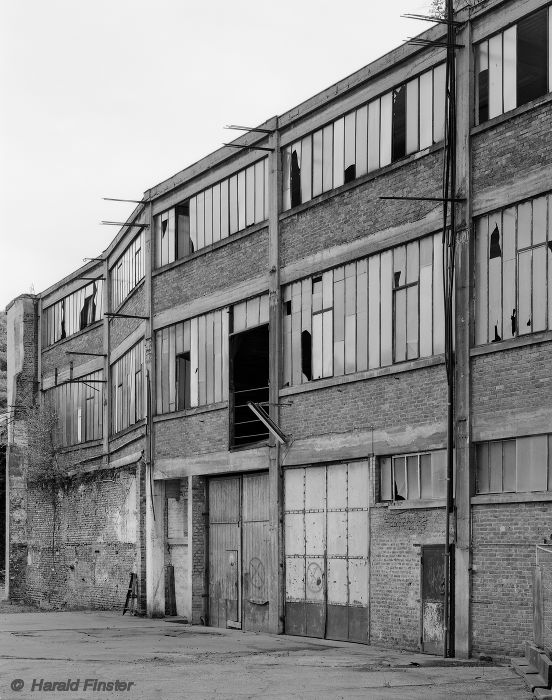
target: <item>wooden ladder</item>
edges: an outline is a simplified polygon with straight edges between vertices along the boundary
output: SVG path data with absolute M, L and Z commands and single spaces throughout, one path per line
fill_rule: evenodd
M 124 607 L 122 615 L 124 615 L 127 610 L 133 615 L 137 615 L 137 602 L 138 596 L 137 577 L 136 573 L 130 573 L 130 579 Z

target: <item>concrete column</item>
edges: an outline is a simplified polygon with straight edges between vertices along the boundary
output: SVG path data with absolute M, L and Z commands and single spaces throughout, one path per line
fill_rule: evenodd
M 146 471 L 146 585 L 147 613 L 148 617 L 163 617 L 165 613 L 165 558 L 164 553 L 165 539 L 164 535 L 165 509 L 165 483 L 161 480 L 153 480 L 153 492 L 147 469 Z
M 8 446 L 6 458 L 6 526 L 5 597 L 19 601 L 26 596 L 25 580 L 26 576 L 28 549 L 26 472 L 27 420 L 26 409 L 32 407 L 37 390 L 38 374 L 38 347 L 37 298 L 33 295 L 22 295 L 14 300 L 7 308 L 7 396 L 9 417 L 8 434 Z

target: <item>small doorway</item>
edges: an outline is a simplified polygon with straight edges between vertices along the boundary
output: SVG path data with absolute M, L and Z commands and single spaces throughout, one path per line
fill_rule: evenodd
M 270 572 L 270 565 L 268 489 L 268 473 L 212 478 L 209 483 L 209 625 L 216 627 L 235 628 L 250 631 L 268 631 L 269 617 L 269 604 L 268 587 Z
M 444 604 L 445 582 L 445 545 L 423 545 L 421 553 L 421 651 L 432 654 L 443 654 L 444 648 Z

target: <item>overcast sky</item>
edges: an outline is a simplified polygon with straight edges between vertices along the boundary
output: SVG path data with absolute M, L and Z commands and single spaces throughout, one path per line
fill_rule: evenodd
M 81 265 L 83 257 L 92 257 L 103 251 L 119 229 L 98 224 L 103 219 L 125 221 L 133 206 L 102 201 L 102 196 L 139 199 L 145 190 L 238 136 L 222 128 L 227 123 L 254 125 L 283 112 L 358 69 L 427 28 L 425 23 L 401 18 L 401 14 L 427 12 L 431 0 L 333 0 L 232 0 L 201 0 L 0 0 L 0 72 L 2 105 L 0 111 L 0 203 L 3 219 L 0 229 L 0 309 L 20 293 L 40 292 Z

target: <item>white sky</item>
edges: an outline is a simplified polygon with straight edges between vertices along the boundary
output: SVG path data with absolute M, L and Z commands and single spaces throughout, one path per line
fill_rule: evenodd
M 135 205 L 102 201 L 103 196 L 139 199 L 144 191 L 236 137 L 239 133 L 222 129 L 225 124 L 254 125 L 283 112 L 358 69 L 430 26 L 420 21 L 401 19 L 401 13 L 427 13 L 431 0 L 278 0 L 189 1 L 179 0 L 0 0 L 0 211 L 4 212 L 0 232 L 0 309 L 18 294 L 43 290 L 81 265 L 83 257 L 92 257 L 103 251 L 119 229 L 99 224 L 100 220 L 124 221 Z

